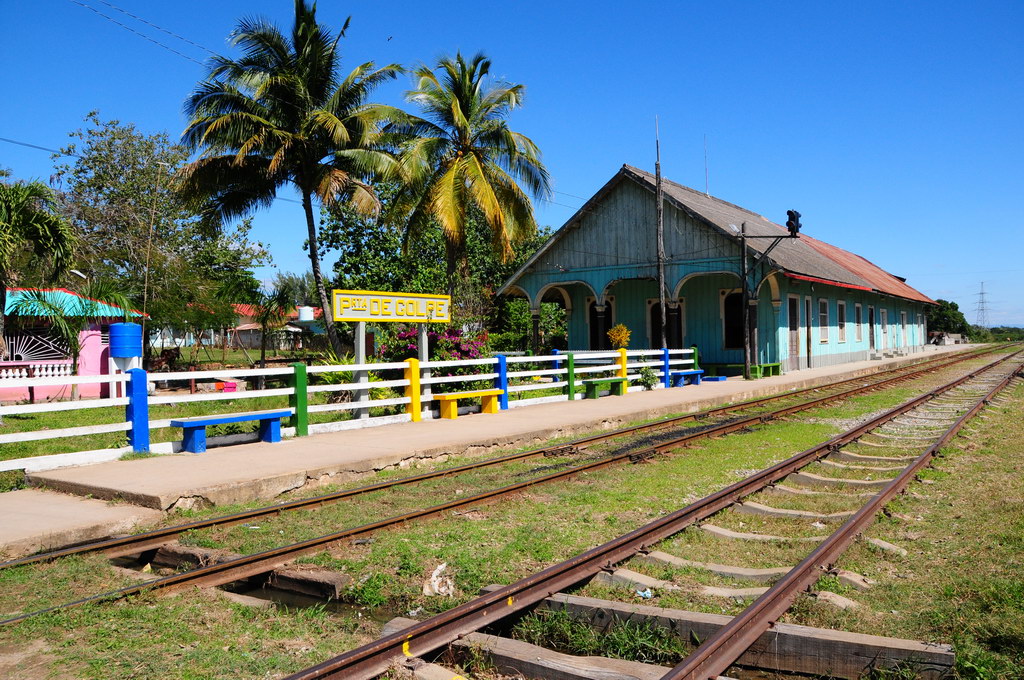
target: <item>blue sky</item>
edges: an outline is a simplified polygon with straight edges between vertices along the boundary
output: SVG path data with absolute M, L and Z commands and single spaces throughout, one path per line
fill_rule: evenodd
M 539 143 L 557 191 L 551 203 L 538 205 L 538 222 L 558 227 L 624 163 L 654 170 L 654 115 L 660 116 L 664 174 L 696 189 L 704 187 L 704 134 L 708 139 L 710 193 L 784 223 L 787 208 L 801 211 L 806 233 L 867 257 L 929 295 L 956 300 L 973 323 L 976 295 L 983 280 L 989 297 L 989 324 L 1024 325 L 1021 202 L 1024 191 L 1024 105 L 1024 3 L 1016 2 L 805 2 L 567 2 L 471 3 L 462 1 L 359 3 L 320 0 L 319 18 L 336 27 L 351 13 L 353 22 L 342 47 L 347 68 L 368 60 L 412 65 L 449 53 L 485 51 L 494 61 L 494 74 L 528 86 L 526 107 L 514 114 L 511 125 Z M 0 109 L 0 136 L 57 148 L 91 108 L 149 131 L 184 129 L 181 102 L 204 73 L 205 51 L 130 17 L 100 0 L 1 0 L 4 105 Z M 108 0 L 117 7 L 212 50 L 227 53 L 226 38 L 240 16 L 256 12 L 289 26 L 292 2 Z M 300 272 L 309 265 L 299 245 L 305 232 L 299 205 L 280 201 L 270 210 L 256 214 L 254 236 L 270 245 L 276 267 Z M 20 178 L 48 178 L 53 168 L 47 153 L 0 142 L 0 163 Z M 85 4 L 185 55 L 178 56 L 81 6 Z M 380 89 L 378 100 L 399 105 L 407 80 Z

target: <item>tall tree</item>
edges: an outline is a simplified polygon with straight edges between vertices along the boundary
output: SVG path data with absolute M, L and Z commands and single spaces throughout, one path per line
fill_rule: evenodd
M 55 175 L 60 210 L 72 224 L 79 238 L 74 265 L 92 278 L 118 282 L 124 290 L 135 291 L 134 305 L 151 315 L 146 321 L 145 348 L 149 354 L 150 330 L 188 325 L 193 314 L 187 307 L 209 296 L 201 291 L 218 288 L 221 280 L 248 279 L 251 289 L 259 288 L 249 269 L 268 259 L 262 245 L 248 240 L 250 221 L 244 220 L 232 229 L 224 229 L 217 220 L 202 216 L 181 201 L 171 187 L 171 177 L 188 159 L 188 149 L 172 142 L 165 132 L 145 133 L 130 123 L 104 119 L 95 111 L 86 116 L 86 126 L 71 133 L 72 142 L 62 149 Z
M 6 307 L 7 289 L 14 280 L 16 259 L 27 254 L 36 266 L 49 265 L 50 274 L 55 276 L 67 270 L 71 265 L 76 241 L 71 227 L 55 210 L 53 193 L 44 185 L 38 182 L 17 182 L 13 183 L 0 183 L 0 361 L 6 357 L 7 351 L 4 335 L 4 312 Z
M 296 0 L 293 30 L 288 35 L 264 19 L 242 19 L 230 39 L 244 52 L 239 59 L 214 57 L 207 79 L 199 84 L 184 105 L 190 119 L 182 139 L 190 148 L 203 150 L 200 158 L 178 173 L 182 192 L 207 204 L 223 218 L 236 218 L 271 203 L 282 186 L 292 184 L 299 192 L 307 226 L 308 251 L 328 337 L 338 356 L 342 351 L 321 272 L 313 198 L 328 206 L 346 200 L 363 213 L 374 213 L 380 206 L 368 179 L 390 170 L 393 158 L 377 146 L 378 124 L 390 115 L 391 109 L 367 102 L 370 95 L 381 82 L 395 78 L 401 67 L 394 64 L 378 68 L 371 62 L 363 63 L 342 77 L 338 44 L 350 24 L 348 19 L 335 37 L 327 26 L 317 23 L 315 5 Z
M 258 290 L 252 301 L 255 309 L 254 321 L 260 325 L 261 334 L 260 353 L 260 368 L 266 368 L 266 355 L 267 345 L 272 333 L 278 331 L 286 325 L 289 315 L 295 307 L 294 302 L 295 290 L 286 282 L 279 281 L 271 290 Z M 266 376 L 259 376 L 259 388 L 263 389 Z
M 414 71 L 416 88 L 406 93 L 407 99 L 421 108 L 424 118 L 408 117 L 389 126 L 388 131 L 406 139 L 401 142 L 400 173 L 405 189 L 396 204 L 400 213 L 408 216 L 408 238 L 415 238 L 434 222 L 443 229 L 447 245 L 449 289 L 454 291 L 457 272 L 466 273 L 466 225 L 472 210 L 478 210 L 490 230 L 491 242 L 503 261 L 512 258 L 515 244 L 537 231 L 529 194 L 542 199 L 550 195 L 549 175 L 541 161 L 538 146 L 527 137 L 508 128 L 507 116 L 522 105 L 525 87 L 521 84 L 487 83 L 491 61 L 480 53 L 467 62 L 459 52 L 455 58 L 442 57 L 434 69 L 422 65 Z
M 967 335 L 971 334 L 971 327 L 956 303 L 942 299 L 938 299 L 935 306 L 927 308 L 927 327 L 929 331 L 947 332 Z

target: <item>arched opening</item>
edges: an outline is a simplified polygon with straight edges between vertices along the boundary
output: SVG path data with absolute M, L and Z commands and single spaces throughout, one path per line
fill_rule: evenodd
M 665 321 L 665 344 L 668 348 L 677 349 L 684 347 L 685 323 L 684 302 L 680 300 L 672 301 L 667 299 L 667 317 Z M 661 334 L 661 326 L 662 322 L 661 305 L 659 300 L 648 300 L 648 322 L 649 348 L 654 349 L 662 349 Z
M 742 350 L 744 346 L 743 333 L 743 297 L 741 292 L 729 292 L 725 294 L 722 304 L 723 308 L 723 331 L 724 341 L 723 348 L 727 350 Z
M 587 310 L 589 345 L 590 350 L 611 350 L 611 344 L 606 332 L 614 325 L 614 298 L 606 297 L 604 305 L 598 305 L 596 299 L 588 298 Z

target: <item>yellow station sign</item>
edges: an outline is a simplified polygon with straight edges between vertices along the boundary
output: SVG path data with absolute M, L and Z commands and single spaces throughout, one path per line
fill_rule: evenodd
M 433 322 L 451 322 L 450 311 L 451 300 L 449 295 L 432 295 L 375 291 L 333 290 L 333 309 L 335 321 L 394 322 L 426 323 Z

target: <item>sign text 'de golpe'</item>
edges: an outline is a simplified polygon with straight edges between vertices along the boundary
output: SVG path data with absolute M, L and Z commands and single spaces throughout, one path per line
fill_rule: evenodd
M 335 321 L 398 322 L 420 323 L 435 322 L 450 322 L 450 296 L 372 291 L 333 290 L 333 309 Z

